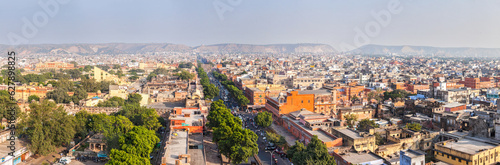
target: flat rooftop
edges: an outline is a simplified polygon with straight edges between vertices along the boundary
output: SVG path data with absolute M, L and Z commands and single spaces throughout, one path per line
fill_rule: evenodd
M 371 162 L 373 161 L 380 160 L 383 162 L 384 159 L 370 152 L 368 153 L 355 153 L 351 152 L 349 153 L 344 154 L 346 155 L 341 155 L 342 158 L 347 161 L 353 164 L 359 164 L 367 162 Z
M 10 140 L 7 140 L 7 141 L 0 143 L 0 158 L 4 158 L 4 157 L 8 156 L 8 153 L 13 152 L 8 148 L 10 145 Z M 16 139 L 15 144 L 16 151 L 17 151 L 24 147 L 27 147 L 27 143 L 23 141 Z
M 291 119 L 285 116 L 285 118 L 292 122 L 293 122 L 304 130 L 308 132 L 312 135 L 317 135 L 320 140 L 324 142 L 328 142 L 336 140 L 336 138 L 329 135 L 322 131 L 314 131 L 306 127 L 298 120 Z
M 413 158 L 415 158 L 422 155 L 426 155 L 425 154 L 414 150 L 408 149 L 410 150 L 404 151 L 406 156 Z
M 443 146 L 445 147 L 454 150 L 462 152 L 469 154 L 475 154 L 479 152 L 479 150 L 486 149 L 490 149 L 496 147 L 495 145 L 490 144 L 482 142 L 469 139 L 461 139 L 456 142 L 445 142 L 447 143 Z
M 359 135 L 359 133 L 349 129 L 335 129 L 339 132 L 347 136 L 353 138 L 351 139 L 356 139 L 363 138 L 363 137 Z
M 298 91 L 298 94 L 313 94 L 317 95 L 322 94 L 331 94 L 331 93 L 329 90 L 325 89 L 320 89 L 318 90 L 310 90 Z
M 184 154 L 188 154 L 188 133 L 185 131 L 177 131 L 171 133 L 171 138 L 170 142 L 167 147 L 166 157 L 167 159 L 167 165 L 175 165 L 175 160 L 179 158 L 179 156 Z M 183 163 L 187 163 L 185 158 L 182 162 Z M 174 135 L 177 134 L 177 136 Z

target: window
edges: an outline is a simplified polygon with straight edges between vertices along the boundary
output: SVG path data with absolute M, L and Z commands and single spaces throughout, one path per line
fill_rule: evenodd
M 304 103 L 303 99 L 301 102 L 302 103 Z
M 308 103 L 310 103 L 310 100 L 308 100 Z

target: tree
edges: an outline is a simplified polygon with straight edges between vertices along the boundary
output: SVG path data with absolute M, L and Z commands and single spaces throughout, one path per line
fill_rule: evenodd
M 129 76 L 129 80 L 134 81 L 138 79 L 139 79 L 139 77 L 135 75 L 130 77 Z
M 120 69 L 122 67 L 120 65 L 116 64 L 114 64 L 113 67 L 113 69 Z
M 18 106 L 14 100 L 11 100 L 9 92 L 6 90 L 0 90 L 0 120 L 6 119 L 9 120 L 12 118 L 12 108 L 14 109 L 15 113 L 15 118 L 19 118 L 22 114 L 22 113 L 19 106 Z
M 84 110 L 81 110 L 75 114 L 75 125 L 74 123 L 75 128 L 74 128 L 76 133 L 75 136 L 76 137 L 84 138 L 89 132 L 89 121 L 91 114 Z
M 295 145 L 294 145 L 287 150 L 287 155 L 290 159 L 290 160 L 296 164 L 298 164 L 304 160 L 306 155 L 302 154 L 305 152 L 306 148 L 303 143 L 302 143 L 297 140 L 296 142 L 295 140 Z
M 152 79 L 152 78 L 157 76 L 158 75 L 154 73 L 150 73 L 147 78 L 147 81 L 151 81 Z
M 266 131 L 266 136 L 267 140 L 268 140 L 273 143 L 277 145 L 277 146 L 281 146 L 282 147 L 286 144 L 286 140 L 285 137 L 278 134 L 272 132 Z
M 128 165 L 132 164 L 137 165 L 150 165 L 150 161 L 148 158 L 144 158 L 133 154 L 130 154 L 122 150 L 114 149 L 112 149 L 110 153 L 110 160 L 105 164 L 108 165 Z
M 94 80 L 96 79 L 85 79 L 81 81 L 81 85 L 83 89 L 84 89 L 88 92 L 98 92 L 96 91 L 100 90 L 100 85 L 99 83 Z
M 68 144 L 75 135 L 74 122 L 75 120 L 73 116 L 67 114 L 65 110 L 61 106 L 57 107 L 55 103 L 46 100 L 40 103 L 31 103 L 30 106 L 31 112 L 26 118 L 22 118 L 20 123 L 17 128 L 19 132 L 27 136 L 30 142 L 30 149 L 33 153 L 38 154 L 45 155 L 53 151 L 57 147 Z
M 71 61 L 70 64 L 73 64 L 75 68 L 78 67 L 78 63 L 75 61 Z
M 181 73 L 174 74 L 183 80 L 189 80 L 194 78 L 194 74 L 192 74 L 184 70 L 182 70 Z
M 149 158 L 149 154 L 153 151 L 155 144 L 157 144 L 160 140 L 156 135 L 155 131 L 153 130 L 148 130 L 148 129 L 141 126 L 135 126 L 132 130 L 120 137 L 119 141 L 121 150 L 123 150 L 128 153 L 131 154 L 146 158 Z
M 422 126 L 418 123 L 407 123 L 405 127 L 406 128 L 411 130 L 414 131 L 418 132 L 421 131 Z
M 127 99 L 126 102 L 130 104 L 135 104 L 135 103 L 139 104 L 142 99 L 142 96 L 140 94 L 134 93 L 130 93 L 132 94 L 129 94 Z
M 255 116 L 255 120 L 256 124 L 262 127 L 269 127 L 272 123 L 273 121 L 272 114 L 268 112 L 265 111 L 263 112 L 258 113 L 256 117 Z
M 115 96 L 103 102 L 100 102 L 96 105 L 99 107 L 117 107 L 124 106 L 125 100 L 122 98 Z
M 375 121 L 368 119 L 364 119 L 362 120 L 358 123 L 357 130 L 362 131 L 369 131 L 369 129 L 376 128 L 378 127 L 376 123 L 375 122 Z
M 83 89 L 82 88 L 78 88 L 77 90 L 76 88 L 74 95 L 69 99 L 72 101 L 74 102 L 72 103 L 76 103 L 78 104 L 80 100 L 86 99 L 88 96 L 87 92 Z
M 294 164 L 315 165 L 317 164 L 322 165 L 331 165 L 335 164 L 335 162 L 333 158 L 328 152 L 326 145 L 320 140 L 318 138 L 315 134 L 311 140 L 306 147 L 301 143 L 297 141 L 295 145 L 290 148 L 287 152 L 291 160 Z
M 32 96 L 29 96 L 27 101 L 31 103 L 33 100 L 36 101 L 40 101 L 40 98 L 39 97 L 35 95 L 30 95 Z
M 249 157 L 250 157 L 258 153 L 258 148 L 257 141 L 258 137 L 255 133 L 248 129 L 243 129 L 240 127 L 234 127 L 233 133 L 226 139 L 221 140 L 218 142 L 220 149 L 221 153 L 225 155 L 230 160 L 228 161 L 235 164 L 239 164 L 243 162 L 247 162 Z
M 67 91 L 61 88 L 57 88 L 53 91 L 51 91 L 47 93 L 47 98 L 50 99 L 54 100 L 57 103 L 66 103 L 70 102 L 70 98 L 68 94 L 67 95 Z
M 384 92 L 384 100 L 388 100 L 389 98 L 393 100 L 395 100 L 397 98 L 404 98 L 411 94 L 409 93 L 404 90 L 397 89 L 395 90 L 394 90 L 390 92 Z
M 159 115 L 157 114 L 155 109 L 142 106 L 138 105 L 140 104 L 134 103 L 136 104 L 128 104 L 122 107 L 122 109 L 115 115 L 122 115 L 131 120 L 134 124 L 138 126 L 142 126 L 149 129 L 150 130 L 157 130 L 161 125 L 158 119 Z
M 69 69 L 71 70 L 66 70 L 66 73 L 69 74 L 72 79 L 76 79 L 80 78 L 82 74 L 80 70 L 76 69 Z
M 351 128 L 355 125 L 354 124 L 357 120 L 357 116 L 353 114 L 347 114 L 349 115 L 345 115 L 344 117 L 349 128 Z

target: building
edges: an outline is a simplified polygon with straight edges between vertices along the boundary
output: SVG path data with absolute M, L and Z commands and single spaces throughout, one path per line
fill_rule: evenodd
M 45 63 L 41 63 L 35 64 L 35 66 L 34 70 L 37 71 L 53 69 L 57 70 L 64 69 L 75 69 L 76 66 L 73 64 L 61 62 L 47 62 Z
M 500 158 L 498 154 L 500 151 L 500 146 L 497 144 L 485 141 L 480 141 L 467 138 L 462 138 L 464 139 L 456 140 L 454 139 L 446 141 L 435 143 L 434 148 L 434 157 L 438 160 L 448 163 L 456 165 L 473 165 L 492 164 L 500 162 Z
M 447 112 L 452 112 L 456 111 L 465 110 L 467 108 L 465 104 L 460 104 L 462 103 L 453 102 L 455 103 L 450 103 L 443 105 L 444 111 Z
M 168 139 L 165 152 L 165 156 L 161 158 L 162 165 L 194 164 L 205 164 L 204 148 L 203 139 L 203 133 L 205 122 L 204 117 L 207 113 L 198 109 L 200 108 L 180 108 L 178 107 L 173 109 L 169 117 L 170 123 L 170 136 L 168 136 Z
M 318 89 L 323 87 L 323 85 L 326 80 L 325 78 L 321 77 L 293 77 L 289 79 L 288 84 L 289 88 L 293 88 L 308 87 L 312 87 L 312 89 Z
M 386 165 L 391 164 L 388 162 L 383 158 L 372 152 L 367 151 L 369 152 L 351 152 L 333 153 L 331 154 L 335 157 L 335 161 L 337 165 L 352 165 L 356 164 L 363 165 Z
M 300 95 L 298 91 L 291 91 L 286 94 L 280 93 L 278 97 L 266 97 L 266 103 L 265 107 L 267 111 L 271 112 L 273 115 L 273 119 L 276 121 L 280 121 L 280 116 L 284 114 L 289 114 L 289 113 L 303 109 L 303 108 L 309 111 L 314 111 L 314 94 L 301 94 Z
M 256 84 L 252 85 L 247 85 L 245 89 L 244 95 L 246 96 L 249 101 L 248 105 L 247 106 L 248 108 L 255 109 L 264 108 L 266 103 L 266 96 L 269 97 L 276 97 L 280 95 L 278 94 L 285 91 L 285 90 L 284 86 L 280 85 L 275 85 L 267 84 L 265 85 Z
M 365 132 L 358 132 L 350 129 L 342 128 L 337 129 L 335 128 L 330 129 L 330 130 L 332 134 L 340 138 L 342 138 L 342 142 L 343 146 L 353 146 L 354 150 L 357 151 L 370 151 L 374 152 L 378 147 L 375 142 L 376 140 L 375 136 Z
M 32 95 L 38 96 L 41 100 L 42 99 L 46 98 L 46 94 L 54 89 L 50 83 L 47 87 L 41 86 L 31 86 L 25 85 L 17 87 L 16 86 L 16 91 L 14 97 L 16 100 L 20 100 L 21 99 L 24 101 L 29 102 L 28 97 Z
M 465 87 L 468 87 L 473 89 L 477 89 L 492 88 L 495 86 L 494 81 L 489 77 L 482 77 L 478 78 L 466 78 L 462 81 L 458 82 L 461 84 L 464 84 Z
M 127 93 L 128 87 L 126 86 L 114 85 L 110 85 L 109 88 L 109 95 L 110 99 L 112 97 L 119 97 L 125 99 L 129 98 L 128 97 L 128 91 Z
M 419 151 L 409 149 L 407 150 L 401 150 L 400 153 L 400 165 L 425 165 L 425 154 Z
M 18 164 L 27 159 L 33 154 L 29 151 L 28 147 L 28 143 L 20 140 L 16 139 L 14 147 L 15 147 L 14 150 L 10 150 L 11 145 L 11 141 L 9 140 L 11 131 L 9 130 L 2 130 L 0 133 L 0 154 L 1 162 L 0 164 L 5 165 L 14 165 Z M 9 153 L 14 152 L 13 155 L 9 155 Z
M 92 71 L 91 78 L 93 78 L 97 81 L 96 82 L 106 81 L 110 81 L 115 83 L 119 85 L 125 84 L 126 82 L 125 77 L 120 78 L 116 75 L 111 74 L 95 66 L 94 65 L 94 69 Z
M 298 111 L 292 112 L 288 115 L 282 115 L 283 122 L 282 126 L 288 131 L 296 137 L 297 137 L 299 141 L 304 143 L 307 145 L 311 140 L 313 136 L 318 136 L 319 140 L 321 140 L 327 147 L 342 146 L 342 139 L 335 136 L 324 130 L 334 125 L 334 121 L 329 120 L 328 117 L 320 114 L 314 113 L 304 109 Z

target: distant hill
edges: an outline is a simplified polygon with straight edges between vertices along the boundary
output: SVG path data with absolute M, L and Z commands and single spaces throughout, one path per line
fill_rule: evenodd
M 213 45 L 205 45 L 199 46 L 194 48 L 194 51 L 199 52 L 219 52 L 240 53 L 331 53 L 335 52 L 334 48 L 329 45 L 323 44 L 277 44 L 263 45 L 241 44 L 217 44 Z
M 419 46 L 395 46 L 373 45 L 366 45 L 351 51 L 352 53 L 367 54 L 371 54 L 386 55 L 390 54 L 409 55 L 429 56 L 450 57 L 500 57 L 500 48 L 479 48 L 461 47 L 453 48 L 441 47 Z
M 20 45 L 15 47 L 16 52 L 20 55 L 31 54 L 40 54 L 57 55 L 72 54 L 87 55 L 110 54 L 128 54 L 154 52 L 188 52 L 192 51 L 206 53 L 215 52 L 234 53 L 330 53 L 335 52 L 331 46 L 323 44 L 285 44 L 263 45 L 237 44 L 227 44 L 205 45 L 195 47 L 191 47 L 181 44 L 159 43 L 107 43 L 105 44 L 49 44 L 27 45 Z M 4 45 L 0 45 L 0 50 L 11 50 L 14 46 Z
M 51 55 L 58 54 L 73 54 L 86 55 L 109 54 L 124 54 L 154 52 L 182 52 L 191 51 L 191 47 L 185 45 L 164 43 L 161 44 L 153 43 L 148 44 L 144 43 L 139 44 L 131 43 L 107 43 L 105 44 L 50 44 L 28 45 L 20 45 L 15 47 L 16 52 L 21 55 L 26 54 L 47 54 Z M 0 50 L 10 50 L 13 46 L 4 45 L 0 45 Z

